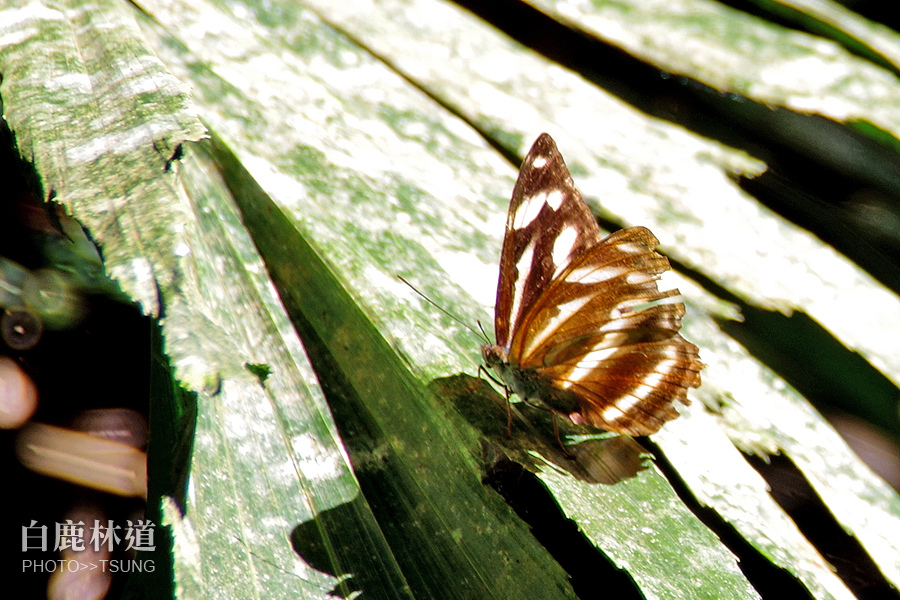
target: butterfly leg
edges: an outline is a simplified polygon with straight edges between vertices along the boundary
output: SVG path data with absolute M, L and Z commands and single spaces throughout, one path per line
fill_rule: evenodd
M 566 458 L 574 460 L 575 456 L 567 450 L 562 441 L 560 435 L 556 412 L 552 412 L 552 419 L 554 434 L 557 441 L 562 451 Z
M 481 378 L 482 373 L 491 381 L 497 385 L 502 387 L 506 390 L 506 385 L 501 381 L 496 378 L 486 369 L 485 369 L 484 365 L 479 365 L 478 372 L 478 377 Z
M 507 440 L 512 438 L 511 431 L 513 419 L 513 416 L 510 399 L 509 398 L 509 393 L 508 389 L 504 387 L 506 394 L 506 403 L 508 419 L 507 426 Z

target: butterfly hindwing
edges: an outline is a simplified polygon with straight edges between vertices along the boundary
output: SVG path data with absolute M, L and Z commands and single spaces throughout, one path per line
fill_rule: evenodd
M 674 300 L 678 290 L 659 291 L 657 278 L 670 267 L 667 259 L 653 250 L 659 242 L 646 227 L 630 227 L 603 238 L 594 218 L 574 186 L 569 172 L 550 135 L 541 135 L 524 161 L 511 201 L 502 253 L 495 319 L 497 344 L 486 349 L 485 356 L 514 391 L 527 400 L 538 400 L 575 421 L 634 435 L 654 434 L 664 422 L 679 416 L 673 405 L 674 401 L 689 402 L 686 389 L 700 385 L 698 348 L 678 335 L 685 306 Z
M 563 347 L 596 345 L 598 337 L 623 341 L 621 330 L 631 323 L 628 332 L 631 336 L 651 334 L 651 330 L 641 326 L 644 320 L 635 315 L 624 315 L 630 305 L 659 301 L 672 294 L 659 292 L 655 277 L 669 268 L 668 260 L 652 250 L 658 240 L 644 227 L 635 227 L 616 232 L 585 250 L 568 265 L 566 269 L 543 290 L 538 299 L 529 309 L 510 345 L 510 354 L 516 356 L 521 368 L 546 366 L 561 360 L 558 356 Z M 680 324 L 674 323 L 668 333 L 676 333 Z M 618 317 L 614 331 L 608 323 Z

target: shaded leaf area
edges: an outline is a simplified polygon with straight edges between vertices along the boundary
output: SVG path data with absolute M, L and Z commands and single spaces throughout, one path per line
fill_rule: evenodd
M 894 587 L 882 577 L 879 569 L 858 539 L 841 529 L 828 508 L 817 495 L 803 475 L 787 457 L 779 456 L 766 461 L 751 457 L 750 462 L 766 479 L 776 500 L 788 513 L 802 531 L 821 552 L 858 598 L 891 598 L 900 595 Z
M 700 502 L 659 447 L 645 439 L 644 443 L 652 453 L 658 466 L 670 482 L 682 500 L 722 541 L 739 559 L 741 570 L 753 584 L 762 598 L 814 598 L 818 596 L 796 577 L 791 568 L 779 566 L 778 561 L 774 561 L 746 538 L 739 527 L 725 519 L 721 514 L 707 504 Z
M 149 445 L 147 462 L 148 498 L 157 500 L 147 504 L 147 518 L 154 524 L 164 523 L 163 507 L 159 499 L 169 497 L 176 506 L 186 506 L 190 474 L 190 465 L 196 428 L 197 402 L 196 395 L 183 388 L 173 376 L 169 359 L 163 350 L 164 342 L 161 329 L 156 323 L 150 334 L 151 357 L 149 394 L 150 400 L 149 428 L 153 438 Z M 142 582 L 155 592 L 149 597 L 162 599 L 174 597 L 175 577 L 171 557 L 174 547 L 172 530 L 165 527 L 158 527 L 156 534 L 159 542 L 168 555 L 166 560 L 161 560 L 155 566 L 159 572 L 160 582 L 148 586 L 143 581 L 129 582 L 137 594 Z

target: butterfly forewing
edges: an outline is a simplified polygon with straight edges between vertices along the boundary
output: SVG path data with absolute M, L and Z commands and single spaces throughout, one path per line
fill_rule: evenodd
M 506 346 L 528 308 L 534 306 L 543 289 L 564 269 L 568 261 L 599 241 L 602 237 L 596 222 L 576 189 L 563 159 L 549 135 L 543 134 L 534 144 L 524 162 L 515 186 L 509 209 L 501 257 L 500 273 L 495 312 L 495 333 L 498 346 Z
M 659 291 L 657 277 L 669 268 L 668 260 L 654 251 L 658 241 L 648 229 L 639 226 L 625 229 L 603 238 L 594 218 L 573 185 L 569 172 L 550 135 L 541 135 L 524 161 L 511 201 L 502 253 L 495 319 L 497 345 L 486 350 L 485 357 L 494 356 L 493 365 L 512 389 L 527 399 L 539 401 L 575 420 L 622 433 L 645 435 L 656 432 L 665 421 L 678 417 L 673 401 L 688 403 L 687 389 L 700 384 L 698 348 L 678 335 L 684 310 L 683 304 L 674 300 L 678 290 Z

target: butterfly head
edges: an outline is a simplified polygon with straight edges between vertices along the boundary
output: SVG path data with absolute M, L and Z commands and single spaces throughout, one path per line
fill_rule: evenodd
M 482 357 L 487 371 L 496 375 L 498 379 L 496 381 L 505 387 L 510 392 L 522 395 L 524 390 L 521 384 L 522 378 L 516 376 L 517 369 L 510 365 L 508 348 L 497 344 L 487 344 L 482 346 Z
M 508 364 L 508 353 L 507 349 L 501 346 L 493 344 L 486 344 L 481 347 L 483 361 L 488 370 L 499 372 L 498 367 Z
M 518 369 L 511 365 L 509 359 L 508 348 L 497 344 L 487 344 L 482 346 L 482 356 L 486 369 L 496 375 L 500 383 L 508 390 L 521 396 L 524 390 L 521 384 L 521 377 L 516 376 Z

